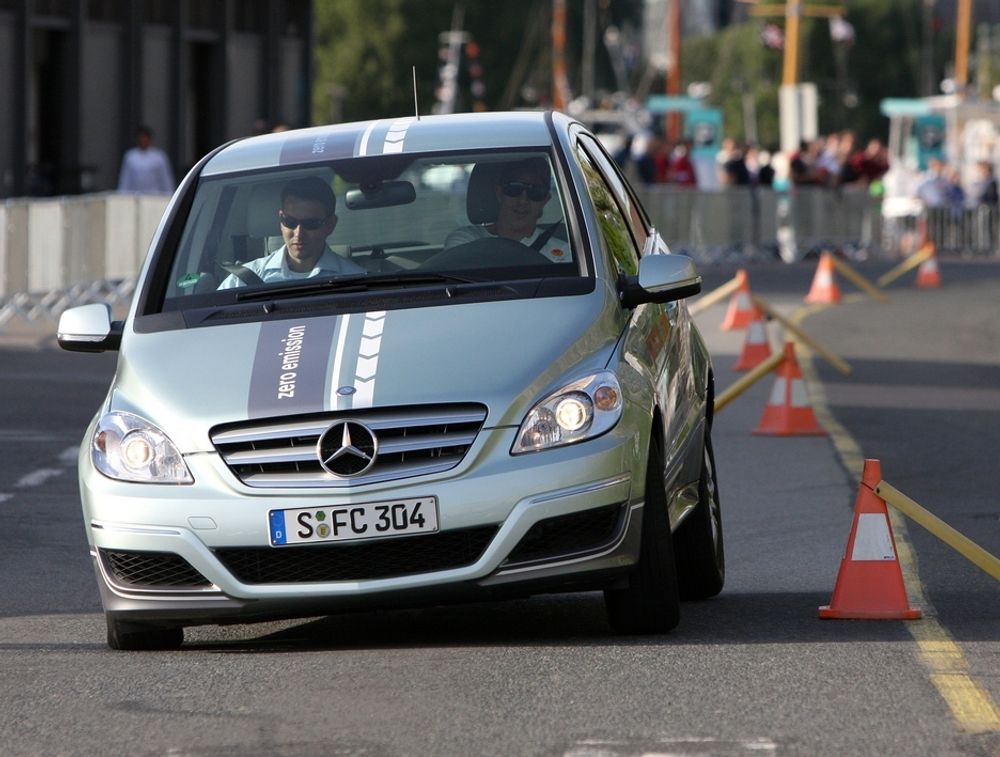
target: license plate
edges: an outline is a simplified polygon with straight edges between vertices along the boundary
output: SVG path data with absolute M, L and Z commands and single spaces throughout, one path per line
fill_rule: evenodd
M 272 546 L 281 546 L 365 539 L 433 532 L 438 530 L 436 497 L 423 498 L 330 507 L 317 507 L 275 510 L 269 512 L 270 542 Z

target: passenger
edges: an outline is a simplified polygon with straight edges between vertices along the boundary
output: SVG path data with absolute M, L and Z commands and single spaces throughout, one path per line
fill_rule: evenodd
M 269 255 L 251 261 L 242 265 L 242 269 L 248 270 L 266 283 L 308 278 L 324 275 L 360 274 L 365 272 L 363 268 L 332 251 L 326 244 L 326 239 L 333 231 L 337 223 L 335 195 L 329 185 L 317 176 L 290 181 L 284 188 L 281 195 L 281 206 L 277 213 L 284 245 Z M 233 273 L 223 280 L 218 289 L 227 289 L 246 285 L 246 279 L 241 279 L 239 273 Z
M 530 158 L 507 164 L 499 174 L 494 190 L 497 204 L 497 214 L 495 222 L 463 227 L 452 231 L 445 240 L 445 249 L 482 239 L 498 237 L 514 240 L 534 249 L 554 262 L 567 262 L 570 258 L 566 241 L 555 237 L 551 225 L 538 227 L 538 222 L 550 197 L 550 173 L 547 161 L 542 158 Z

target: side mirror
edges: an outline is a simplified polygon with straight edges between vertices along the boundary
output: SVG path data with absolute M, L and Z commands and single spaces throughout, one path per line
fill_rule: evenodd
M 60 346 L 68 351 L 93 352 L 101 352 L 119 349 L 123 328 L 123 321 L 111 321 L 111 307 L 103 303 L 95 303 L 68 309 L 61 314 L 57 329 L 57 339 Z
M 688 256 L 671 254 L 652 254 L 640 258 L 638 276 L 624 278 L 620 288 L 621 301 L 626 308 L 633 308 L 644 303 L 667 303 L 689 297 L 701 292 L 701 277 L 697 273 L 693 262 Z

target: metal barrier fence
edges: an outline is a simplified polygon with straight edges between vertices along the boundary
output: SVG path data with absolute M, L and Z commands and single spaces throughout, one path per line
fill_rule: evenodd
M 871 197 L 864 188 L 833 189 L 813 187 L 798 187 L 788 194 L 767 189 L 731 188 L 722 191 L 704 192 L 655 184 L 636 188 L 655 225 L 674 251 L 690 255 L 700 262 L 736 262 L 775 259 L 794 262 L 822 250 L 838 250 L 850 258 L 895 260 L 915 252 L 924 236 L 935 243 L 938 254 L 970 256 L 1000 256 L 1000 213 L 995 205 L 972 208 L 930 208 L 913 215 L 883 217 L 881 198 Z
M 914 251 L 923 230 L 943 254 L 999 255 L 1000 215 L 994 206 L 967 210 L 933 209 L 916 216 L 883 219 L 880 200 L 863 189 L 796 188 L 791 194 L 764 189 L 732 188 L 720 191 L 698 191 L 665 185 L 637 186 L 637 191 L 656 226 L 673 251 L 688 254 L 701 263 L 741 263 L 767 259 L 794 262 L 821 250 L 837 250 L 854 259 L 896 259 Z M 10 200 L 0 206 L 0 330 L 13 319 L 31 322 L 55 322 L 62 310 L 71 305 L 102 301 L 118 307 L 129 301 L 135 276 L 169 199 L 166 195 L 101 194 L 38 200 Z
M 1000 212 L 996 206 L 983 205 L 975 208 L 928 208 L 917 214 L 885 219 L 885 245 L 905 255 L 913 252 L 924 238 L 934 242 L 938 254 L 982 257 L 1000 255 Z
M 838 249 L 853 258 L 896 256 L 896 250 L 883 248 L 881 203 L 863 188 L 831 189 L 814 187 L 796 188 L 791 194 L 767 189 L 734 187 L 712 193 L 661 185 L 648 185 L 636 189 L 655 225 L 674 251 L 690 255 L 700 262 L 735 262 L 759 259 L 780 259 L 791 263 L 824 249 Z
M 31 323 L 54 323 L 65 307 L 92 302 L 107 302 L 115 307 L 127 303 L 132 293 L 133 281 L 169 200 L 169 196 L 100 193 L 73 197 L 8 200 L 0 206 L 0 329 L 14 320 Z

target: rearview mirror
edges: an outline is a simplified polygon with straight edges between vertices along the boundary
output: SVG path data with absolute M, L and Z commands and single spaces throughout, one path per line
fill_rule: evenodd
M 345 195 L 345 201 L 347 208 L 353 210 L 381 208 L 412 203 L 416 198 L 416 193 L 413 184 L 408 181 L 394 180 L 363 184 L 357 189 L 348 190 Z

